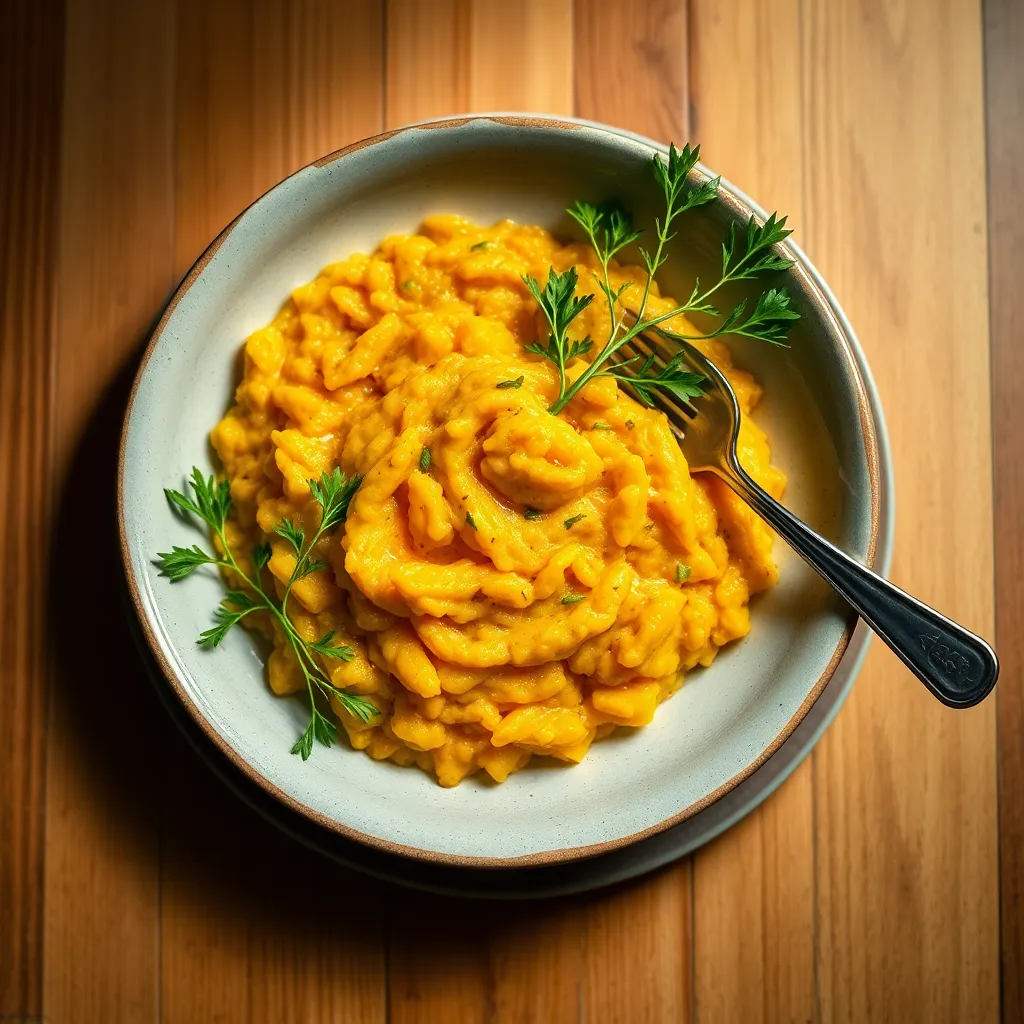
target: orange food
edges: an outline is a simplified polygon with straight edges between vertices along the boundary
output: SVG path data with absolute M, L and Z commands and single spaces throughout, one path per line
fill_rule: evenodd
M 721 646 L 749 632 L 749 597 L 777 579 L 770 532 L 744 504 L 716 480 L 693 477 L 661 414 L 640 406 L 608 379 L 592 381 L 557 417 L 547 411 L 559 393 L 556 369 L 524 346 L 545 335 L 543 321 L 520 276 L 578 267 L 581 293 L 599 293 L 590 249 L 562 245 L 543 229 L 503 222 L 484 230 L 452 215 L 429 218 L 418 234 L 388 237 L 371 257 L 360 253 L 332 266 L 294 292 L 273 322 L 248 338 L 237 403 L 211 433 L 236 502 L 231 538 L 243 551 L 266 539 L 274 548 L 269 570 L 282 592 L 294 565 L 295 553 L 273 528 L 286 517 L 314 532 L 319 514 L 306 482 L 336 468 L 364 476 L 344 526 L 325 538 L 319 554 L 329 565 L 294 585 L 290 612 L 299 631 L 311 641 L 331 630 L 357 653 L 352 662 L 324 661 L 333 684 L 370 697 L 381 714 L 366 724 L 335 708 L 353 746 L 381 759 L 421 766 L 450 787 L 480 768 L 499 783 L 538 753 L 578 763 L 594 740 L 618 726 L 644 726 L 693 666 L 710 664 Z M 761 394 L 755 380 L 732 365 L 727 349 L 716 341 L 706 350 L 732 381 L 742 405 L 741 461 L 760 484 L 780 496 L 785 478 L 771 466 L 767 438 L 748 415 Z M 284 636 L 267 620 L 262 625 L 276 645 L 267 670 L 275 694 L 305 689 Z M 572 337 L 608 337 L 608 307 L 596 300 L 572 326 Z M 612 285 L 633 282 L 623 301 L 635 308 L 645 276 L 641 267 L 612 265 Z M 655 313 L 675 306 L 654 287 L 648 309 Z M 567 373 L 573 380 L 587 365 L 577 359 Z

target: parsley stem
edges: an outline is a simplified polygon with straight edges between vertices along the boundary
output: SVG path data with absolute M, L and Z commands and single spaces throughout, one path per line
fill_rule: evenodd
M 321 524 L 311 541 L 297 559 L 296 563 L 285 589 L 281 602 L 282 611 L 286 614 L 287 610 L 287 603 L 293 586 L 303 575 L 302 571 L 308 563 L 310 554 L 324 533 L 324 523 L 327 515 L 323 515 L 321 520 Z
M 642 322 L 654 277 L 655 272 L 661 264 L 664 247 L 668 239 L 668 230 L 673 214 L 670 204 L 664 228 L 659 224 L 658 237 L 658 244 L 655 255 L 648 271 L 647 279 L 642 299 L 637 314 L 637 323 Z
M 301 657 L 302 645 L 296 641 L 295 635 L 289 632 L 289 641 L 296 656 L 296 660 L 304 676 L 311 703 L 311 710 L 314 715 L 316 714 L 316 706 L 315 695 L 313 687 L 313 680 Z

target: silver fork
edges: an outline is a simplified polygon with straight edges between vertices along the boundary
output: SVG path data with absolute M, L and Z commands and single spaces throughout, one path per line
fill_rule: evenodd
M 953 708 L 968 708 L 980 702 L 994 687 L 999 669 L 996 655 L 986 641 L 904 592 L 824 539 L 763 490 L 739 464 L 736 449 L 741 414 L 734 391 L 723 373 L 695 347 L 666 331 L 647 331 L 622 347 L 612 358 L 617 364 L 636 356 L 640 362 L 653 355 L 655 367 L 663 367 L 677 350 L 682 352 L 683 362 L 711 382 L 706 395 L 696 400 L 700 407 L 656 393 L 651 398 L 664 414 L 693 472 L 714 472 L 738 494 L 826 580 L 903 661 L 941 702 Z

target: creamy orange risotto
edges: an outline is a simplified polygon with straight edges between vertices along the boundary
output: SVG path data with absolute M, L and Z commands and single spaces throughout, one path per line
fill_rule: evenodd
M 317 554 L 327 565 L 294 584 L 289 612 L 301 635 L 311 641 L 331 630 L 356 653 L 352 661 L 322 660 L 332 684 L 368 696 L 381 714 L 365 723 L 333 704 L 353 746 L 376 758 L 420 766 L 451 787 L 481 768 L 498 783 L 538 754 L 579 763 L 593 742 L 620 726 L 645 726 L 691 668 L 709 665 L 723 645 L 749 632 L 749 597 L 777 580 L 770 531 L 728 488 L 706 475 L 693 477 L 661 414 L 640 406 L 609 379 L 595 379 L 556 417 L 546 410 L 559 394 L 556 367 L 523 347 L 546 334 L 546 325 L 521 278 L 577 266 L 580 294 L 598 292 L 593 251 L 584 245 L 563 246 L 545 230 L 505 222 L 483 229 L 454 216 L 435 216 L 417 234 L 388 237 L 373 255 L 353 255 L 297 289 L 271 324 L 249 336 L 236 404 L 211 433 L 235 500 L 227 538 L 239 555 L 268 540 L 274 552 L 268 567 L 282 593 L 295 565 L 295 551 L 274 529 L 286 517 L 314 534 L 320 513 L 306 482 L 336 468 L 364 477 L 343 524 L 322 539 Z M 749 416 L 761 393 L 751 376 L 734 368 L 724 345 L 712 341 L 704 349 L 732 381 L 743 409 L 740 461 L 758 482 L 779 497 L 785 478 L 771 465 L 767 437 Z M 270 687 L 281 696 L 307 689 L 279 625 L 255 615 L 248 618 L 275 644 L 268 668 Z M 572 325 L 572 337 L 608 337 L 608 307 L 595 301 Z M 622 301 L 635 309 L 646 277 L 643 268 L 612 264 L 612 284 L 634 282 Z M 646 309 L 653 314 L 676 306 L 655 289 Z M 693 331 L 681 318 L 664 324 L 673 331 Z M 567 374 L 574 379 L 588 364 L 576 359 Z

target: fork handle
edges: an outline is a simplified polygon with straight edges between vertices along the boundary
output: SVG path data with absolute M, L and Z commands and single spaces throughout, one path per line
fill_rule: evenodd
M 990 692 L 998 677 L 999 665 L 994 651 L 984 640 L 908 594 L 858 562 L 812 530 L 755 483 L 737 463 L 718 470 L 720 476 L 834 588 L 934 694 L 941 701 L 954 709 L 975 706 Z

